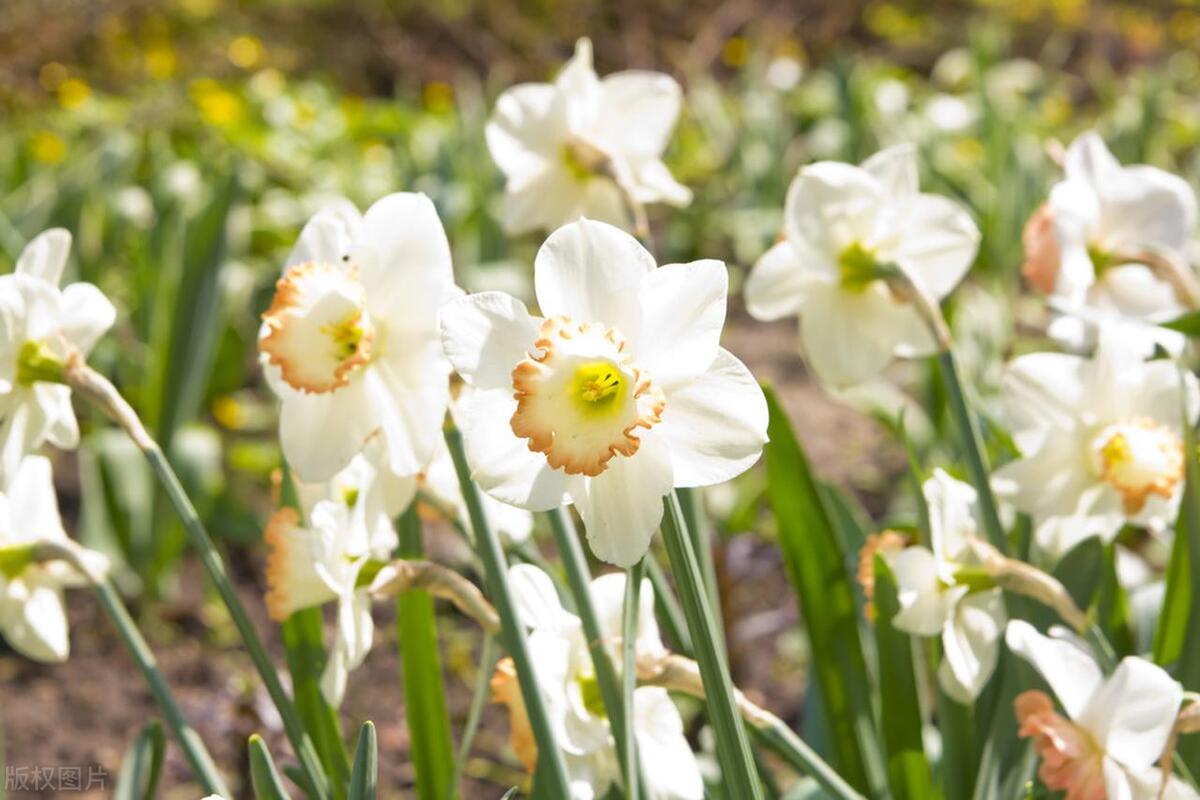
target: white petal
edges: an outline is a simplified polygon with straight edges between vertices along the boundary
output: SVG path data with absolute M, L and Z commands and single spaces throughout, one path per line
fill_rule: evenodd
M 340 707 L 349 673 L 362 664 L 370 650 L 373 640 L 374 626 L 371 614 L 371 597 L 366 591 L 353 591 L 343 596 L 338 603 L 337 622 L 333 646 L 320 682 L 322 693 L 326 700 L 335 708 Z
M 1029 661 L 1047 682 L 1056 695 L 1071 719 L 1078 721 L 1102 683 L 1102 674 L 1098 665 L 1092 657 L 1072 642 L 1048 637 L 1041 634 L 1028 623 L 1021 620 L 1011 620 L 1006 627 L 1006 641 L 1008 648 Z
M 442 310 L 440 316 L 443 349 L 454 368 L 468 383 L 481 389 L 512 389 L 512 369 L 529 354 L 538 335 L 541 320 L 530 315 L 522 302 L 507 294 L 493 291 L 470 295 L 448 303 Z
M 72 240 L 71 234 L 66 229 L 54 228 L 41 233 L 27 244 L 17 261 L 14 272 L 42 279 L 55 286 L 59 285 L 67 260 Z
M 789 239 L 836 259 L 847 246 L 855 242 L 866 243 L 875 229 L 879 212 L 885 201 L 883 187 L 871 174 L 860 168 L 836 162 L 819 162 L 802 168 L 789 187 L 785 207 L 785 228 Z
M 518 564 L 509 568 L 508 577 L 517 616 L 526 627 L 560 633 L 565 635 L 573 632 L 579 625 L 578 618 L 566 611 L 563 607 L 553 581 L 542 569 L 529 564 Z
M 46 457 L 30 455 L 23 459 L 15 474 L 5 490 L 9 504 L 9 510 L 15 525 L 13 532 L 15 541 L 34 541 L 39 540 L 66 541 L 67 537 L 60 517 L 50 461 Z
M 516 402 L 510 390 L 475 391 L 463 412 L 463 429 L 466 453 L 472 472 L 472 478 L 489 494 L 501 501 L 532 511 L 546 511 L 564 505 L 567 481 L 565 473 L 549 467 L 544 456 L 528 449 L 526 440 L 516 437 L 511 428 L 511 418 L 516 409 Z
M 62 318 L 61 329 L 64 337 L 84 355 L 88 354 L 98 339 L 112 327 L 116 317 L 116 310 L 106 296 L 96 287 L 89 283 L 74 283 L 66 287 L 62 293 Z
M 395 193 L 380 199 L 365 214 L 360 232 L 353 245 L 352 260 L 359 268 L 361 281 L 367 292 L 367 303 L 373 315 L 383 318 L 389 330 L 436 331 L 438 310 L 455 294 L 449 245 L 444 229 L 433 204 L 426 195 L 415 193 Z
M 564 66 L 555 80 L 555 102 L 559 107 L 555 113 L 563 115 L 570 132 L 581 133 L 592 128 L 597 120 L 600 107 L 601 85 L 593 66 L 591 41 L 585 37 L 576 42 L 574 55 Z
M 521 179 L 542 169 L 549 160 L 562 158 L 561 148 L 565 145 L 567 134 L 564 117 L 555 114 L 555 91 L 553 85 L 541 83 L 530 83 L 515 86 L 503 92 L 497 100 L 494 112 L 485 129 L 487 145 L 495 163 L 510 179 Z
M 1183 698 L 1182 687 L 1161 668 L 1141 658 L 1126 657 L 1091 698 L 1084 711 L 1075 721 L 1090 732 L 1110 756 L 1126 767 L 1136 770 L 1154 765 L 1165 746 Z
M 514 236 L 536 230 L 554 230 L 587 214 L 624 227 L 628 226 L 627 215 L 621 207 L 616 220 L 609 219 L 606 213 L 596 213 L 596 209 L 589 209 L 589 186 L 593 183 L 606 183 L 614 194 L 618 192 L 610 181 L 580 181 L 563 163 L 549 162 L 540 169 L 509 181 L 506 187 L 503 226 L 507 233 Z M 619 208 L 622 204 L 618 194 L 616 204 Z
M 627 576 L 621 572 L 611 572 L 594 579 L 590 585 L 590 592 L 602 636 L 607 639 L 618 639 L 622 636 L 623 622 L 624 596 Z M 663 654 L 664 649 L 655 616 L 653 587 L 649 579 L 643 579 L 638 595 L 639 605 L 637 625 L 636 651 L 639 656 Z
M 973 487 L 952 477 L 940 468 L 936 468 L 932 476 L 923 483 L 923 493 L 929 508 L 932 551 L 940 562 L 962 559 L 968 541 L 976 534 L 976 525 L 972 510 L 978 496 Z
M 362 216 L 352 202 L 343 197 L 314 215 L 304 227 L 286 262 L 286 266 L 309 262 L 337 264 L 350 255 L 353 242 L 362 224 Z
M 1086 389 L 1085 380 L 1088 364 L 1086 360 L 1076 356 L 1054 353 L 1033 353 L 1013 359 L 1006 367 L 1002 385 L 1005 408 L 1009 423 L 1018 435 L 1027 430 L 1049 426 L 1068 429 L 1074 426 L 1084 402 Z
M 643 203 L 663 202 L 678 207 L 684 207 L 691 203 L 693 192 L 674 178 L 665 164 L 657 158 L 634 161 L 629 166 L 634 184 L 631 188 L 631 194 L 636 201 Z
M 286 459 L 302 481 L 311 482 L 326 481 L 350 463 L 351 459 L 362 450 L 368 439 L 381 428 L 378 410 L 361 376 L 334 392 L 318 394 L 302 393 L 284 385 L 276 388 L 281 393 L 280 428 L 280 442 Z
M 3 632 L 8 643 L 19 652 L 36 661 L 54 663 L 65 661 L 69 654 L 68 625 L 61 592 L 57 587 L 41 583 L 27 584 L 28 595 L 19 602 L 12 615 L 4 614 L 5 628 Z
M 823 255 L 799 246 L 785 239 L 771 247 L 756 263 L 746 279 L 743 290 L 747 311 L 756 319 L 770 321 L 800 312 L 809 298 L 813 286 L 826 284 L 836 280 L 836 269 Z
M 439 341 L 432 339 L 419 348 L 415 346 L 406 351 L 393 351 L 378 359 L 365 370 L 362 380 L 367 395 L 377 415 L 389 469 L 397 475 L 415 475 L 428 466 L 441 439 L 441 430 L 449 403 L 449 384 Z
M 913 546 L 904 549 L 893 557 L 892 568 L 896 579 L 900 609 L 892 619 L 895 627 L 906 632 L 920 636 L 931 636 L 940 634 L 956 603 L 966 589 L 955 589 L 943 590 L 939 582 L 939 564 L 930 551 L 923 547 Z
M 682 487 L 706 486 L 724 482 L 742 473 L 757 461 L 767 440 L 768 412 L 762 390 L 742 362 L 726 350 L 718 349 L 717 356 L 706 372 L 694 380 L 668 390 L 662 424 L 657 428 L 670 445 L 671 459 L 676 485 Z
M 980 239 L 979 229 L 968 213 L 960 204 L 939 196 L 922 194 L 905 199 L 894 207 L 899 212 L 888 216 L 899 237 L 895 245 L 881 250 L 880 258 L 896 262 L 938 300 L 949 294 L 965 275 L 976 255 Z
M 628 339 L 636 339 L 640 322 L 638 292 L 645 277 L 655 269 L 654 259 L 633 236 L 605 223 L 585 219 L 560 227 L 542 245 L 535 259 L 535 289 L 542 316 L 565 315 L 578 322 L 595 322 L 615 328 Z
M 596 126 L 588 132 L 588 138 L 605 151 L 629 156 L 658 157 L 665 150 L 682 105 L 682 91 L 678 83 L 667 74 L 645 71 L 625 71 L 606 76 L 600 83 L 600 107 Z
M 1100 227 L 1103 244 L 1113 247 L 1136 248 L 1148 247 L 1182 251 L 1194 233 L 1197 212 L 1195 195 L 1188 183 L 1179 177 L 1150 166 L 1136 166 L 1121 169 L 1112 180 L 1099 188 L 1102 204 Z
M 44 441 L 48 441 L 56 447 L 67 450 L 75 449 L 79 443 L 79 429 L 72 405 L 70 388 L 60 384 L 37 382 L 32 386 L 31 391 L 38 410 L 34 417 L 40 417 L 42 421 L 38 434 L 28 450 L 33 451 Z
M 894 200 L 906 199 L 918 193 L 919 185 L 919 178 L 916 147 L 911 143 L 902 143 L 883 149 L 862 162 L 861 168 L 873 176 L 884 188 L 889 197 Z
M 630 567 L 644 556 L 662 517 L 664 497 L 674 488 L 670 450 L 665 440 L 651 431 L 642 434 L 639 450 L 631 457 L 614 457 L 599 476 L 575 481 L 570 487 L 571 496 L 585 524 L 589 546 L 597 558 L 620 567 Z
M 716 357 L 726 314 L 728 275 L 724 263 L 716 260 L 704 260 L 689 263 L 664 265 L 646 276 L 640 287 L 639 300 L 642 310 L 641 334 L 635 352 L 640 365 L 648 369 L 655 384 L 665 388 L 700 375 L 708 369 Z
M 1101 187 L 1110 181 L 1115 173 L 1120 170 L 1120 164 L 1107 148 L 1102 138 L 1094 131 L 1086 131 L 1073 140 L 1066 152 L 1064 160 L 1064 171 L 1068 179 L 1084 181 L 1097 188 Z
M 901 349 L 907 356 L 928 351 L 929 337 L 918 315 L 910 306 L 894 301 L 883 285 L 874 285 L 862 291 L 845 291 L 835 286 L 814 288 L 801 319 L 801 337 L 808 362 L 820 380 L 837 388 L 850 387 L 877 376 Z
M 994 589 L 964 597 L 959 603 L 954 616 L 943 632 L 943 664 L 947 665 L 957 684 L 971 701 L 977 698 L 993 673 L 997 660 L 1000 636 L 1003 630 L 1005 615 L 1002 590 Z
M 667 691 L 658 687 L 640 687 L 634 693 L 635 731 L 640 762 L 652 800 L 700 800 L 705 796 L 704 785 L 698 763 L 685 735 L 681 718 Z

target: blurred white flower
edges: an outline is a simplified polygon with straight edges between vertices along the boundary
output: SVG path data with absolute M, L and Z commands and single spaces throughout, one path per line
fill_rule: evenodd
M 589 800 L 602 797 L 621 780 L 614 742 L 580 620 L 562 608 L 552 581 L 544 572 L 530 565 L 517 565 L 509 571 L 518 616 L 529 631 L 529 644 L 544 701 L 568 770 L 572 800 Z M 700 800 L 705 794 L 699 766 L 685 736 L 680 715 L 664 688 L 639 686 L 633 693 L 634 728 L 640 763 L 651 800 Z M 509 706 L 514 748 L 531 772 L 536 762 L 536 749 L 510 659 L 505 659 L 498 667 L 492 682 L 494 697 Z M 616 572 L 593 580 L 590 587 L 604 641 L 620 641 L 625 575 Z M 654 596 L 649 580 L 640 588 L 636 650 L 639 657 L 665 655 L 654 616 Z
M 937 130 L 943 133 L 961 133 L 974 124 L 978 116 L 977 110 L 966 101 L 956 96 L 947 94 L 936 94 L 929 99 L 924 108 L 925 119 Z
M 745 294 L 748 311 L 758 319 L 771 320 L 799 313 L 803 348 L 813 369 L 822 382 L 841 388 L 861 383 L 879 374 L 894 356 L 910 357 L 932 352 L 935 345 L 920 315 L 910 303 L 895 296 L 882 275 L 884 269 L 898 268 L 936 300 L 945 297 L 963 277 L 974 258 L 979 240 L 978 230 L 964 208 L 943 197 L 919 193 L 915 150 L 908 144 L 885 149 L 858 166 L 821 161 L 802 168 L 790 186 L 785 207 L 784 238 L 761 257 L 746 280 Z
M 977 531 L 972 508 L 977 498 L 975 489 L 938 469 L 922 486 L 930 517 L 930 547 L 913 546 L 888 554 L 896 579 L 901 609 L 892 620 L 896 628 L 918 636 L 941 636 L 944 656 L 938 671 L 938 678 L 945 692 L 959 702 L 969 704 L 977 698 L 993 672 L 997 661 L 999 640 L 1006 620 L 1002 591 L 994 586 L 980 589 L 971 585 L 972 577 L 981 577 L 980 564 L 969 546 Z
M 1009 648 L 1030 662 L 1054 692 L 1066 713 L 1066 718 L 1058 713 L 1051 698 L 1037 689 L 1023 692 L 1014 702 L 1021 738 L 1033 738 L 1033 746 L 1041 760 L 1038 776 L 1050 791 L 1065 790 L 1071 800 L 1144 800 L 1197 798 L 1200 794 L 1172 775 L 1165 789 L 1157 762 L 1167 744 L 1183 698 L 1183 688 L 1155 663 L 1129 656 L 1121 661 L 1114 673 L 1106 678 L 1092 656 L 1072 640 L 1044 636 L 1023 620 L 1009 622 L 1005 639 Z
M 874 102 L 879 114 L 885 117 L 897 117 L 907 110 L 910 98 L 910 93 L 908 87 L 903 81 L 893 78 L 887 78 L 879 82 L 874 91 Z
M 296 611 L 334 601 L 338 603 L 334 639 L 320 683 L 323 695 L 335 708 L 341 703 L 349 673 L 362 663 L 371 647 L 374 630 L 368 586 L 359 584 L 359 575 L 371 556 L 366 503 L 349 496 L 343 500 L 321 500 L 313 506 L 305 526 L 295 508 L 284 507 L 274 513 L 266 526 L 264 537 L 268 550 L 266 569 L 267 590 L 266 603 L 271 618 L 282 623 Z M 382 559 L 387 559 L 391 553 L 382 553 Z
M 132 185 L 119 189 L 114 196 L 114 204 L 118 213 L 136 227 L 145 229 L 150 227 L 154 222 L 156 216 L 152 198 L 147 190 L 140 186 Z
M 401 193 L 382 198 L 362 216 L 348 201 L 317 214 L 305 227 L 291 255 L 270 308 L 264 314 L 258 342 L 267 379 L 281 401 L 280 437 L 285 457 L 303 482 L 324 482 L 341 470 L 376 436 L 382 441 L 382 462 L 394 475 L 416 475 L 428 465 L 438 442 L 449 400 L 448 367 L 441 353 L 437 324 L 438 308 L 460 292 L 453 282 L 449 244 L 433 204 L 423 195 Z
M 802 63 L 794 57 L 789 55 L 782 55 L 771 60 L 766 72 L 766 81 L 775 89 L 782 92 L 789 91 L 797 86 L 803 76 L 804 70 Z
M 39 456 L 29 456 L 23 459 L 0 497 L 0 632 L 11 646 L 29 658 L 44 662 L 62 662 L 69 656 L 68 623 L 63 603 L 63 588 L 87 583 L 74 567 L 60 560 L 40 562 L 33 559 L 32 546 L 44 543 L 71 548 L 92 575 L 98 576 L 108 569 L 107 559 L 101 554 L 81 548 L 67 537 L 60 518 L 49 459 Z
M 541 247 L 535 263 L 536 292 L 543 317 L 532 316 L 518 300 L 498 292 L 478 293 L 446 305 L 441 316 L 445 353 L 461 376 L 477 390 L 465 410 L 463 432 L 473 478 L 496 499 L 531 510 L 548 510 L 573 501 L 585 521 L 590 548 L 600 559 L 626 567 L 643 557 L 663 514 L 663 499 L 675 487 L 707 486 L 741 474 L 758 459 L 766 439 L 767 411 L 763 394 L 744 364 L 718 345 L 726 313 L 727 275 L 724 265 L 714 260 L 655 267 L 654 259 L 633 237 L 605 223 L 583 220 L 558 229 Z
M 115 320 L 115 310 L 107 298 L 91 283 L 74 283 L 62 290 L 58 288 L 72 239 L 66 230 L 52 228 L 30 242 L 17 261 L 14 273 L 0 277 L 0 418 L 0 482 L 11 479 L 24 456 L 48 441 L 59 448 L 72 449 L 78 445 L 79 433 L 68 387 L 61 383 L 64 363 L 75 354 L 84 358 Z
M 1065 152 L 1064 179 L 1052 188 L 1049 198 L 1028 221 L 1023 236 L 1025 251 L 1024 277 L 1036 288 L 1052 297 L 1067 315 L 1056 320 L 1049 333 L 1066 346 L 1082 349 L 1094 342 L 1096 330 L 1107 321 L 1120 319 L 1152 323 L 1143 328 L 1143 334 L 1177 353 L 1184 343 L 1183 336 L 1152 324 L 1176 317 L 1185 310 L 1170 282 L 1142 262 L 1149 250 L 1185 262 L 1185 252 L 1197 222 L 1196 197 L 1186 181 L 1157 168 L 1144 165 L 1122 167 L 1097 133 L 1089 131 L 1078 137 Z
M 410 504 L 415 497 L 418 480 L 417 475 L 399 476 L 387 469 L 382 445 L 373 439 L 364 451 L 354 457 L 348 465 L 325 482 L 311 483 L 293 480 L 302 508 L 309 515 L 321 501 L 330 500 L 350 506 L 361 506 L 367 531 L 370 551 L 386 559 L 399 543 L 393 522 Z
M 623 71 L 600 79 L 593 68 L 591 42 L 586 38 L 578 40 L 574 57 L 568 61 L 554 83 L 526 83 L 511 88 L 501 94 L 485 133 L 492 157 L 507 177 L 505 227 L 513 234 L 539 229 L 551 230 L 585 215 L 627 228 L 632 225 L 630 204 L 664 202 L 681 206 L 690 203 L 691 192 L 674 180 L 661 159 L 681 109 L 682 92 L 677 82 L 666 74 L 644 71 Z
M 1177 515 L 1184 474 L 1183 429 L 1185 409 L 1189 424 L 1195 424 L 1200 408 L 1196 378 L 1168 360 L 1145 361 L 1149 353 L 1144 340 L 1127 336 L 1123 327 L 1104 331 L 1093 359 L 1058 353 L 1037 353 L 1018 357 L 1008 365 L 1003 382 L 1003 399 L 1011 432 L 1022 457 L 998 469 L 994 477 L 997 493 L 1034 518 L 1039 546 L 1052 558 L 1062 554 L 1091 534 L 1110 540 L 1125 523 L 1161 528 L 1172 523 Z

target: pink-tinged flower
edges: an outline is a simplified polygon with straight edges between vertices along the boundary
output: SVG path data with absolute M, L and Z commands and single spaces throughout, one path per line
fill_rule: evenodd
M 1054 215 L 1053 210 L 1048 203 L 1043 203 L 1028 220 L 1022 232 L 1022 241 L 1025 257 L 1022 269 L 1022 275 L 1034 288 L 1045 294 L 1053 293 L 1057 279 L 1061 260 L 1061 255 L 1054 233 Z
M 1165 787 L 1158 762 L 1169 740 L 1183 697 L 1183 688 L 1160 667 L 1142 658 L 1125 657 L 1110 676 L 1105 677 L 1095 659 L 1066 633 L 1044 636 L 1023 620 L 1009 621 L 1005 639 L 1010 650 L 1030 662 L 1055 694 L 1066 715 L 1057 714 L 1049 697 L 1038 691 L 1025 692 L 1015 700 L 1015 711 L 1020 725 L 1019 736 L 1031 738 L 1042 763 L 1038 774 L 1049 789 L 1065 791 L 1067 800 L 1155 800 L 1161 796 L 1179 800 L 1200 796 L 1183 782 L 1170 776 Z

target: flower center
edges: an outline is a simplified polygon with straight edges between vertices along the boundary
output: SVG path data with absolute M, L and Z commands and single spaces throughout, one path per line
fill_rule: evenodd
M 603 172 L 610 159 L 601 149 L 581 138 L 573 135 L 562 147 L 562 158 L 567 168 L 577 180 L 584 182 Z
M 851 291 L 861 291 L 866 289 L 869 284 L 880 278 L 880 266 L 874 251 L 869 249 L 859 242 L 855 241 L 849 245 L 842 251 L 837 260 L 841 283 L 844 288 Z
M 354 268 L 345 265 L 308 262 L 290 267 L 278 282 L 273 303 L 263 316 L 264 325 L 259 344 L 260 349 L 272 364 L 280 367 L 284 381 L 296 389 L 311 393 L 330 392 L 348 384 L 352 374 L 370 361 L 375 333 L 366 304 L 365 291 Z
M 1175 433 L 1151 419 L 1136 418 L 1129 421 L 1108 426 L 1095 437 L 1092 444 L 1094 468 L 1099 477 L 1120 494 L 1126 514 L 1135 514 L 1141 511 L 1151 493 L 1169 500 L 1182 480 L 1184 472 L 1183 443 Z
M 1037 775 L 1050 790 L 1069 790 L 1069 796 L 1081 800 L 1103 800 L 1107 797 L 1103 765 L 1105 753 L 1088 732 L 1057 713 L 1050 698 L 1043 692 L 1032 690 L 1018 695 L 1013 704 L 1019 725 L 1018 735 L 1022 738 L 1032 738 L 1034 749 L 1043 762 Z
M 511 375 L 518 405 L 510 424 L 517 437 L 527 439 L 530 450 L 545 453 L 549 464 L 570 474 L 600 475 L 614 455 L 633 456 L 641 442 L 633 433 L 638 427 L 648 429 L 661 420 L 665 397 L 625 351 L 626 342 L 616 331 L 591 323 L 576 323 L 562 316 L 545 320 L 531 355 L 517 364 Z
M 579 674 L 575 679 L 580 691 L 580 697 L 585 708 L 592 716 L 602 719 L 607 719 L 607 715 L 600 689 L 598 679 L 591 673 Z
M 65 382 L 65 361 L 55 353 L 46 342 L 29 340 L 23 343 L 18 353 L 17 368 L 17 382 L 28 388 L 36 382 L 59 383 Z

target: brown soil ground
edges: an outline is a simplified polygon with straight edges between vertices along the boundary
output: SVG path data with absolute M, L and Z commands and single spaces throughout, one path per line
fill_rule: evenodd
M 112 794 L 122 756 L 142 725 L 156 713 L 151 695 L 111 627 L 89 595 L 78 591 L 70 599 L 73 655 L 65 665 L 36 665 L 7 651 L 0 652 L 0 694 L 7 765 L 29 775 L 34 767 L 74 767 L 105 771 L 106 788 L 68 795 L 72 797 L 103 797 Z M 239 797 L 247 797 L 245 743 L 249 733 L 263 732 L 278 761 L 287 761 L 289 751 L 274 713 L 218 604 L 209 595 L 201 568 L 189 560 L 181 571 L 179 590 L 171 605 L 139 610 L 152 645 L 184 711 L 208 745 Z M 716 554 L 735 679 L 749 694 L 792 723 L 797 723 L 805 685 L 798 631 L 798 610 L 775 545 L 759 536 L 744 533 L 720 541 Z M 750 364 L 757 377 L 776 386 L 819 474 L 854 491 L 870 506 L 902 466 L 901 456 L 883 431 L 866 418 L 833 402 L 809 379 L 795 353 L 795 321 L 763 325 L 737 317 L 727 331 L 726 345 Z M 342 715 L 347 731 L 369 718 L 379 727 L 382 797 L 413 797 L 412 772 L 391 609 L 379 608 L 375 645 L 365 665 L 353 675 Z M 521 777 L 507 744 L 507 722 L 500 708 L 488 707 L 467 768 L 466 798 L 495 798 Z M 451 717 L 456 737 L 467 714 L 476 667 L 477 630 L 447 609 L 439 625 Z M 236 553 L 232 570 L 248 606 L 278 654 L 280 645 L 262 605 L 259 553 Z M 170 742 L 159 796 L 166 798 L 198 798 L 200 794 L 177 747 Z M 460 547 L 448 532 L 431 528 L 426 531 L 432 558 L 454 559 Z M 67 793 L 46 789 L 9 791 L 12 798 L 61 796 Z

